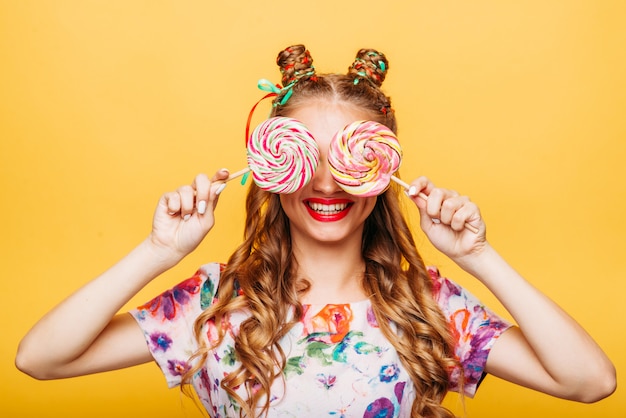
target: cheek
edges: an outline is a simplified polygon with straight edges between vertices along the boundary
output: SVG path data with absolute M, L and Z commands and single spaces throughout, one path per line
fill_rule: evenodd
M 375 206 L 377 201 L 377 197 L 375 196 L 373 197 L 364 198 L 363 207 L 363 211 L 367 218 L 372 212 Z
M 295 196 L 294 197 L 295 192 L 294 194 L 279 194 L 280 202 L 284 212 L 288 215 L 290 214 L 299 203 L 299 199 Z

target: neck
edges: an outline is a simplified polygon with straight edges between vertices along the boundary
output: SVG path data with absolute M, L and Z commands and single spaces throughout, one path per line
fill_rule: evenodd
M 301 298 L 301 302 L 307 304 L 349 303 L 362 300 L 367 297 L 363 291 L 362 282 L 365 269 L 365 264 L 361 252 L 361 243 L 359 238 L 358 243 L 348 243 L 344 242 L 335 244 L 323 243 L 310 244 L 303 248 L 294 244 L 294 254 L 296 258 L 298 267 L 298 276 L 306 278 L 312 286 Z

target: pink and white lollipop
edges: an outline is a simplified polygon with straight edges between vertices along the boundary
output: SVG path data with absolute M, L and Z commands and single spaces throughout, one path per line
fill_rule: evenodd
M 395 134 L 388 127 L 373 121 L 357 121 L 348 125 L 335 134 L 331 142 L 328 155 L 328 160 L 332 176 L 342 189 L 351 194 L 365 197 L 378 195 L 387 189 L 394 173 L 398 170 L 402 157 L 402 150 Z
M 318 147 L 311 134 L 305 126 L 296 119 L 284 117 L 273 117 L 263 122 L 257 126 L 247 141 L 247 161 L 255 182 L 261 189 L 274 193 L 292 193 L 306 185 L 313 177 L 319 162 L 319 152 Z

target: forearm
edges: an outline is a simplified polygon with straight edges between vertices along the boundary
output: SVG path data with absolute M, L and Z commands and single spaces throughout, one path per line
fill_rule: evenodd
M 558 383 L 567 384 L 585 379 L 590 370 L 603 370 L 612 369 L 612 365 L 601 349 L 584 329 L 571 317 L 554 302 L 528 282 L 507 263 L 488 243 L 479 254 L 471 255 L 457 261 L 459 265 L 482 282 L 496 297 L 512 316 L 520 328 L 525 338 L 547 373 Z
M 105 272 L 78 290 L 57 306 L 36 323 L 21 342 L 18 352 L 18 361 L 27 363 L 31 367 L 48 368 L 61 367 L 81 356 L 94 342 L 116 314 L 137 292 L 158 275 L 174 265 L 178 261 L 162 255 L 146 240 L 139 245 L 120 261 Z

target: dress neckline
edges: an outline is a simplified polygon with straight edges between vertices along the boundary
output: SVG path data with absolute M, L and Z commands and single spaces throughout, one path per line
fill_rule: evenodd
M 372 303 L 369 298 L 359 300 L 350 302 L 330 303 L 303 303 L 302 306 L 309 309 L 314 308 L 324 308 L 328 306 L 348 306 L 353 307 L 366 306 Z

